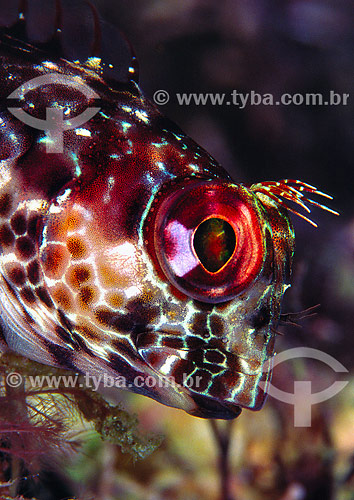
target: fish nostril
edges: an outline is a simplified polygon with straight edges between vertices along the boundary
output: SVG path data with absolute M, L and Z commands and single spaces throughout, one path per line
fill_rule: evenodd
M 216 273 L 230 260 L 235 249 L 236 243 L 236 238 L 235 233 L 231 225 L 225 220 L 221 218 L 213 217 L 202 222 L 198 227 L 194 235 L 193 243 L 194 249 L 201 263 L 209 272 Z
M 251 320 L 252 325 L 255 330 L 258 330 L 267 325 L 268 325 L 271 319 L 271 314 L 269 308 L 265 306 L 263 306 L 259 309 L 258 309 L 254 315 Z

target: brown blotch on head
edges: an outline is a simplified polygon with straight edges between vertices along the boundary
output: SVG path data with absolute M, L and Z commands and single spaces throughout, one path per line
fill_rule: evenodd
M 38 283 L 40 279 L 40 269 L 39 264 L 37 260 L 33 260 L 28 264 L 26 268 L 29 281 L 34 285 L 38 284 Z
M 11 264 L 13 265 L 6 266 L 6 269 L 8 278 L 11 282 L 13 284 L 17 286 L 23 286 L 26 281 L 26 275 L 24 270 L 22 266 L 21 265 Z
M 54 279 L 60 279 L 64 272 L 69 261 L 69 256 L 66 248 L 60 245 L 56 244 L 52 244 L 45 248 L 41 255 L 41 259 L 44 272 L 47 277 Z
M 35 215 L 31 216 L 28 222 L 27 232 L 29 237 L 34 240 L 37 234 L 37 228 L 40 218 L 38 215 Z
M 91 278 L 93 271 L 89 266 L 85 265 L 76 265 L 70 267 L 67 273 L 66 277 L 67 281 L 72 288 L 76 290 L 80 288 L 81 286 Z
M 220 374 L 221 372 L 225 372 L 225 367 L 221 365 L 207 362 L 203 363 L 199 366 L 206 369 L 214 375 L 216 374 Z
M 18 256 L 21 260 L 27 260 L 34 256 L 35 254 L 35 247 L 33 243 L 28 237 L 24 236 L 17 238 L 15 246 L 16 252 Z
M 177 336 L 182 334 L 178 331 L 174 331 L 172 330 L 168 332 L 170 334 L 175 336 L 173 337 L 164 336 L 162 341 L 162 345 L 173 349 L 185 349 L 185 344 L 183 339 Z
M 53 308 L 54 306 L 53 302 L 48 292 L 44 287 L 41 286 L 36 288 L 36 293 L 39 299 L 49 308 Z
M 208 388 L 212 375 L 208 371 L 201 369 L 200 369 L 193 373 L 193 380 L 197 382 L 198 380 L 198 383 L 193 384 L 192 387 L 196 392 L 203 392 Z
M 193 303 L 195 307 L 195 309 L 202 311 L 209 312 L 211 313 L 213 310 L 215 306 L 214 304 L 202 302 L 201 301 L 193 300 Z
M 191 326 L 191 331 L 196 335 L 206 338 L 210 336 L 210 333 L 207 326 L 207 314 L 203 313 L 196 313 L 193 317 L 193 322 Z
M 205 361 L 215 364 L 220 364 L 224 362 L 226 358 L 222 353 L 216 350 L 207 350 L 204 355 Z
M 229 396 L 230 391 L 230 387 L 227 385 L 225 383 L 222 376 L 218 376 L 220 377 L 215 377 L 212 384 L 209 387 L 208 392 L 211 396 L 215 397 L 220 400 L 222 400 Z
M 24 287 L 20 292 L 20 296 L 27 302 L 31 303 L 35 303 L 37 300 L 35 295 L 32 290 L 28 287 Z
M 81 259 L 85 257 L 87 253 L 87 250 L 85 245 L 81 238 L 74 236 L 73 236 L 68 239 L 67 243 L 67 247 L 73 259 Z
M 94 314 L 96 318 L 99 323 L 105 326 L 111 326 L 113 322 L 116 315 L 116 313 L 104 307 L 100 307 L 100 308 L 95 309 Z
M 70 289 L 63 284 L 59 284 L 59 285 L 52 289 L 51 292 L 52 297 L 55 303 L 65 310 L 68 311 L 72 310 L 73 306 L 73 297 L 71 292 Z
M 170 370 L 169 376 L 173 376 L 176 382 L 181 384 L 184 379 L 193 371 L 195 367 L 191 362 L 187 360 L 182 359 L 173 364 L 173 366 Z
M 210 318 L 210 325 L 211 331 L 213 336 L 223 336 L 224 332 L 224 325 L 223 321 L 220 317 L 213 315 L 211 315 Z
M 200 348 L 205 348 L 206 344 L 205 341 L 198 337 L 190 336 L 188 337 L 187 337 L 185 342 L 189 350 L 194 350 Z
M 200 348 L 202 349 L 196 349 L 191 352 L 188 353 L 188 359 L 192 361 L 195 365 L 201 367 L 203 364 L 204 366 L 204 349 Z
M 157 318 L 159 318 L 161 313 L 159 306 L 152 306 L 148 303 L 143 300 L 139 299 L 134 299 L 127 303 L 126 307 L 129 312 L 136 318 L 136 323 L 145 323 L 143 324 L 151 323 Z
M 268 327 L 269 324 L 271 320 L 271 306 L 266 304 L 263 304 L 262 306 L 257 309 L 256 310 L 250 320 L 252 326 L 255 330 L 259 330 L 265 328 L 263 327 Z
M 74 231 L 80 228 L 82 224 L 82 217 L 80 214 L 76 213 L 73 213 L 69 215 L 67 219 L 67 231 Z
M 111 325 L 110 325 L 113 330 L 118 332 L 121 333 L 126 333 L 131 332 L 134 328 L 134 323 L 132 319 L 126 315 L 117 313 L 112 321 Z
M 11 196 L 9 193 L 5 193 L 1 195 L 0 196 L 0 216 L 4 217 L 8 215 L 11 209 Z
M 18 235 L 22 235 L 26 233 L 27 229 L 27 222 L 24 214 L 20 212 L 19 213 L 15 213 L 12 217 L 10 221 L 10 224 L 14 232 Z
M 8 224 L 4 224 L 0 226 L 0 244 L 3 246 L 10 246 L 14 243 L 15 239 L 13 232 Z
M 80 334 L 80 335 L 89 340 L 92 340 L 97 341 L 98 339 L 102 340 L 102 334 L 91 326 L 88 326 L 83 324 L 79 324 L 76 329 Z
M 81 288 L 78 296 L 79 298 L 80 305 L 85 308 L 90 305 L 91 305 L 97 296 L 97 292 L 95 288 L 89 286 L 85 286 Z
M 124 304 L 125 300 L 125 298 L 123 294 L 114 293 L 110 294 L 107 294 L 106 298 L 107 304 L 114 308 L 119 308 Z

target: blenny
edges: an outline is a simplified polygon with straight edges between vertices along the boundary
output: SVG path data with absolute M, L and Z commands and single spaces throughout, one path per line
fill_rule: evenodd
M 230 419 L 237 417 L 243 408 L 260 410 L 265 398 L 264 386 L 271 376 L 267 361 L 274 355 L 275 328 L 279 319 L 281 299 L 288 286 L 294 248 L 294 232 L 288 213 L 297 204 L 309 212 L 308 204 L 325 207 L 307 197 L 308 193 L 331 197 L 296 179 L 257 183 L 250 186 L 235 183 L 217 161 L 165 117 L 143 94 L 137 84 L 136 62 L 124 37 L 108 25 L 104 26 L 91 5 L 85 1 L 0 2 L 1 37 L 0 42 L 0 89 L 2 101 L 0 119 L 0 325 L 8 348 L 36 361 L 97 376 L 124 377 L 128 389 L 200 417 Z M 53 151 L 51 133 L 31 126 L 11 113 L 16 104 L 27 115 L 43 121 L 48 110 L 59 109 L 68 122 L 93 106 L 100 108 L 85 124 L 63 130 L 62 152 Z M 44 75 L 48 79 L 39 86 L 26 83 Z M 7 100 L 10 95 L 17 98 L 17 102 Z M 68 77 L 76 85 L 67 85 Z

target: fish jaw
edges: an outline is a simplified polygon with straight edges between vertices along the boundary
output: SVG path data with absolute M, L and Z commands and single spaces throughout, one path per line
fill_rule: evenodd
M 172 381 L 172 385 L 176 385 L 185 389 L 196 404 L 196 408 L 187 412 L 199 417 L 228 419 L 235 418 L 242 408 L 253 410 L 261 410 L 266 398 L 266 389 L 271 377 L 271 362 L 274 352 L 274 335 L 272 329 L 277 320 L 272 307 L 275 291 L 274 286 L 265 284 L 260 280 L 251 291 L 239 296 L 239 300 L 220 306 L 210 306 L 208 311 L 186 314 L 191 319 L 185 321 L 186 332 L 183 336 L 177 332 L 165 331 L 145 332 L 138 335 L 135 343 L 137 351 L 147 365 L 162 377 Z

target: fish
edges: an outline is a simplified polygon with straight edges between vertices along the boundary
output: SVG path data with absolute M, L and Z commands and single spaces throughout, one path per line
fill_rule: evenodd
M 235 419 L 243 409 L 261 410 L 270 378 L 282 298 L 289 285 L 294 251 L 294 231 L 289 211 L 314 224 L 296 205 L 309 214 L 311 205 L 336 213 L 308 196 L 332 197 L 295 178 L 247 185 L 235 182 L 216 160 L 159 111 L 139 88 L 137 61 L 129 43 L 117 29 L 103 23 L 90 3 L 82 1 L 0 2 L 0 97 L 0 331 L 7 349 L 44 364 L 70 369 L 147 397 L 200 418 Z M 88 109 L 91 114 L 82 124 L 79 117 Z

